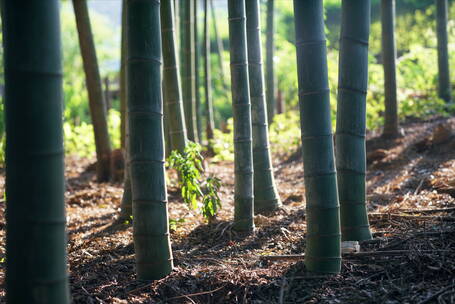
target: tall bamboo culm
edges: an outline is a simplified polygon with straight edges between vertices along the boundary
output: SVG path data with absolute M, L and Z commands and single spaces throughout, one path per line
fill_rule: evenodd
M 179 70 L 177 58 L 173 17 L 174 14 L 173 9 L 172 0 L 161 0 L 161 19 L 163 50 L 163 57 L 164 65 L 163 69 L 164 85 L 164 101 L 167 108 L 169 132 L 172 150 L 177 150 L 183 154 L 187 141 L 186 127 L 184 117 Z
M 341 262 L 340 241 L 341 237 L 338 199 L 330 111 L 330 95 L 328 81 L 327 56 L 323 14 L 323 0 L 308 1 L 294 0 L 294 5 L 299 95 L 303 156 L 307 219 L 307 230 L 305 260 L 305 265 L 310 272 L 331 273 L 336 273 L 340 272 Z
M 448 103 L 450 103 L 452 99 L 451 94 L 451 88 L 449 66 L 448 43 L 447 23 L 448 21 L 448 0 L 436 0 L 436 12 L 437 34 L 438 62 L 438 82 L 439 84 L 438 89 L 439 97 Z
M 274 50 L 275 46 L 274 37 L 275 28 L 274 7 L 274 0 L 267 0 L 267 8 L 266 41 L 266 97 L 268 116 L 268 120 L 269 126 L 273 121 L 273 119 L 276 112 L 276 82 L 274 70 Z
M 67 268 L 66 251 L 67 240 L 64 195 L 65 188 L 62 113 L 63 106 L 62 79 L 62 63 L 59 12 L 59 0 L 30 0 L 28 1 L 2 1 L 3 11 L 3 31 L 4 37 L 6 144 L 6 302 L 11 303 L 27 303 L 31 304 L 46 303 L 70 303 Z
M 264 91 L 264 77 L 263 70 L 260 25 L 260 11 L 259 0 L 246 0 L 248 64 L 250 92 L 252 120 L 253 153 L 254 175 L 254 209 L 256 213 L 270 212 L 278 208 L 281 204 L 275 183 L 271 159 L 269 141 L 267 115 L 267 110 Z
M 121 123 L 120 127 L 121 141 L 120 139 L 121 144 L 121 148 L 125 151 L 126 145 L 126 127 L 127 123 L 126 116 L 126 59 L 126 46 L 127 48 L 126 41 L 126 0 L 122 0 L 121 31 L 121 50 L 120 83 L 120 105 Z
M 194 0 L 181 0 L 181 17 L 182 15 L 180 35 L 181 39 L 181 48 L 180 46 L 181 55 L 180 59 L 182 63 L 181 67 L 182 85 L 182 90 L 184 109 L 185 120 L 187 129 L 187 135 L 189 140 L 197 142 L 198 141 L 197 134 L 196 109 L 195 90 L 196 90 L 195 81 L 195 67 L 194 54 L 195 50 L 194 39 L 194 16 L 193 11 L 194 7 L 192 4 Z
M 342 237 L 346 241 L 359 241 L 373 238 L 370 231 L 366 206 L 366 185 L 365 181 L 366 169 L 365 135 L 366 123 L 366 97 L 368 85 L 368 47 L 371 7 L 371 0 L 342 0 L 342 14 L 340 44 L 337 115 L 336 125 L 336 161 Z
M 382 39 L 382 51 L 384 75 L 384 87 L 385 107 L 384 124 L 383 137 L 388 138 L 393 138 L 399 136 L 397 95 L 396 72 L 396 56 L 395 33 L 395 0 L 381 0 L 381 19 L 382 31 L 381 35 Z
M 129 220 L 132 215 L 132 199 L 131 186 L 130 171 L 128 157 L 128 138 L 127 99 L 127 74 L 126 70 L 127 66 L 126 60 L 127 42 L 127 26 L 126 19 L 127 15 L 126 11 L 127 7 L 127 0 L 122 0 L 122 16 L 121 49 L 121 60 L 120 83 L 121 118 L 121 141 L 124 154 L 124 179 L 123 192 L 120 209 L 119 221 Z
M 218 32 L 218 25 L 217 18 L 213 2 L 215 0 L 210 0 L 211 18 L 212 16 L 213 25 L 213 29 L 216 41 L 217 46 L 218 62 L 220 77 L 222 84 L 223 89 L 226 90 L 228 89 L 227 86 L 224 75 L 224 66 L 223 59 L 224 49 L 222 40 Z
M 199 4 L 200 4 L 199 0 L 193 0 L 194 22 L 193 24 L 194 28 L 193 32 L 195 49 L 194 53 L 195 75 L 195 117 L 197 130 L 197 135 L 200 142 L 202 143 L 202 129 L 203 129 L 201 117 L 203 116 L 203 109 L 201 101 L 200 87 L 201 87 L 200 67 L 200 63 L 201 45 L 199 37 L 199 29 L 198 25 L 199 19 Z
M 251 125 L 251 107 L 249 93 L 249 84 L 247 54 L 246 19 L 245 10 L 245 0 L 228 0 L 229 29 L 231 78 L 232 101 L 234 124 L 234 149 L 235 187 L 234 202 L 235 206 L 234 217 L 234 229 L 240 231 L 250 231 L 254 229 L 253 212 L 254 207 L 253 186 L 252 134 Z
M 129 145 L 133 202 L 133 235 L 136 263 L 136 270 L 138 279 L 150 280 L 162 278 L 171 272 L 173 265 L 169 234 L 169 227 L 164 162 L 163 117 L 161 65 L 161 53 L 160 2 L 147 0 L 127 0 L 127 17 L 128 39 L 127 61 L 128 95 Z
M 110 170 L 111 166 L 110 164 L 111 148 L 107 122 L 107 116 L 105 103 L 101 79 L 98 64 L 95 45 L 91 27 L 89 13 L 86 0 L 73 0 L 73 4 L 76 20 L 79 39 L 79 43 L 82 57 L 86 80 L 87 89 L 89 100 L 89 106 L 94 132 L 97 160 L 97 177 L 100 182 L 106 181 L 110 179 L 111 174 Z
M 206 114 L 206 131 L 207 141 L 213 139 L 214 121 L 212 99 L 212 94 L 211 85 L 212 87 L 211 78 L 211 57 L 210 44 L 211 42 L 209 28 L 209 23 L 208 0 L 204 0 L 204 68 L 205 92 Z

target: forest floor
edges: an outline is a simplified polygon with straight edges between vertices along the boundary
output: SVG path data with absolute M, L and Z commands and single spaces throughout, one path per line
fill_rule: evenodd
M 276 182 L 284 207 L 270 216 L 255 216 L 256 232 L 248 236 L 237 235 L 231 228 L 233 209 L 233 166 L 231 162 L 210 163 L 205 173 L 218 176 L 224 184 L 220 192 L 223 208 L 216 222 L 209 226 L 201 216 L 190 210 L 181 201 L 175 179 L 171 176 L 168 188 L 172 246 L 176 269 L 167 277 L 154 283 L 135 280 L 131 224 L 116 222 L 122 191 L 122 184 L 94 182 L 94 172 L 87 170 L 91 160 L 67 157 L 67 190 L 66 195 L 69 242 L 68 246 L 71 292 L 74 303 L 455 303 L 455 138 L 451 133 L 455 128 L 455 119 L 436 118 L 428 121 L 409 121 L 403 125 L 405 136 L 395 140 L 382 140 L 374 131 L 367 136 L 368 166 L 367 182 L 369 218 L 374 237 L 372 241 L 361 242 L 361 253 L 344 255 L 341 274 L 324 276 L 307 273 L 302 260 L 291 259 L 268 260 L 266 256 L 300 254 L 305 252 L 305 203 L 302 160 L 299 152 L 274 157 Z M 4 257 L 4 217 L 1 211 L 0 226 L 0 258 Z M 2 259 L 0 278 L 0 301 L 4 301 L 4 259 Z M 4 201 L 0 205 L 4 210 Z

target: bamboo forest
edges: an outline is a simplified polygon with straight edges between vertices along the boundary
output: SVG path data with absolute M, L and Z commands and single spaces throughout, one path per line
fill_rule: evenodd
M 455 0 L 0 0 L 0 98 L 0 302 L 13 304 L 126 303 L 215 304 L 228 303 L 276 304 L 295 303 L 455 303 Z

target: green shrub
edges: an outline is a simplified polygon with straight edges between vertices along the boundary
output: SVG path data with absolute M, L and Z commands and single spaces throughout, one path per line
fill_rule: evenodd
M 179 184 L 181 188 L 181 194 L 184 202 L 193 210 L 200 210 L 202 214 L 208 221 L 210 223 L 215 219 L 218 212 L 221 208 L 221 201 L 218 195 L 218 192 L 221 186 L 221 180 L 216 177 L 209 177 L 204 181 L 201 180 L 201 174 L 203 170 L 202 165 L 203 158 L 201 154 L 201 146 L 198 144 L 190 141 L 182 154 L 176 150 L 172 151 L 167 161 L 169 167 L 177 170 L 179 178 Z

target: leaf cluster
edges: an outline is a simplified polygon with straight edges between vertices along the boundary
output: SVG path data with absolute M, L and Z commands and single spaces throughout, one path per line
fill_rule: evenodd
M 209 220 L 209 222 L 213 220 L 221 207 L 221 201 L 217 193 L 221 186 L 221 180 L 215 177 L 208 177 L 205 181 L 201 181 L 201 174 L 203 170 L 202 164 L 203 158 L 201 154 L 201 146 L 198 144 L 193 142 L 189 142 L 183 154 L 176 150 L 172 151 L 172 152 L 168 159 L 168 166 L 178 171 L 179 177 L 179 184 L 181 187 L 181 194 L 184 201 L 192 210 L 199 210 L 200 201 L 202 201 L 202 206 L 201 211 L 203 216 Z
M 219 197 L 218 192 L 221 186 L 221 180 L 216 177 L 208 177 L 206 181 L 204 195 L 202 202 L 202 213 L 205 218 L 210 222 L 216 217 L 216 215 L 221 208 L 222 207 L 220 198 Z

